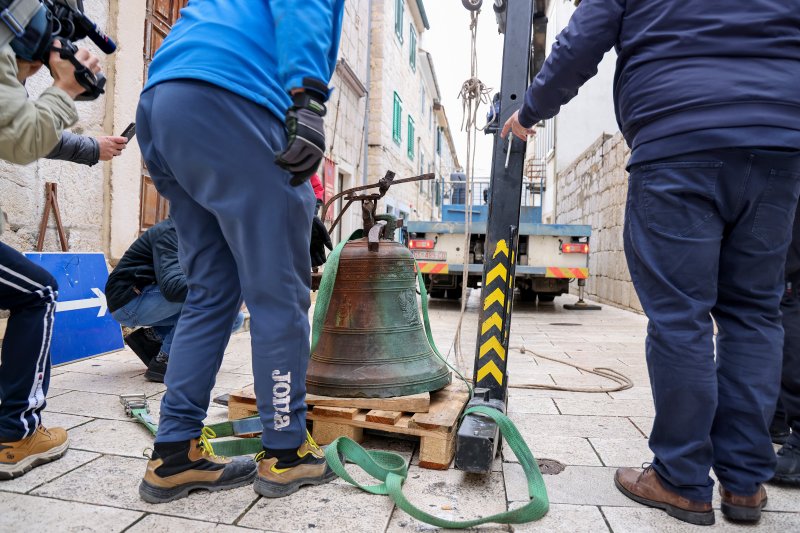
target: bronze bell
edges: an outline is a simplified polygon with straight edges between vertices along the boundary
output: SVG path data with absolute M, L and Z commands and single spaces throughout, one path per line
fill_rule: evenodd
M 412 253 L 399 243 L 381 239 L 376 252 L 374 242 L 370 244 L 366 237 L 349 242 L 341 252 L 337 274 L 322 332 L 308 368 L 306 383 L 308 392 L 317 395 L 340 397 L 395 397 L 437 390 L 446 386 L 452 381 L 449 369 L 433 351 L 426 336 L 418 308 L 416 295 L 417 281 Z

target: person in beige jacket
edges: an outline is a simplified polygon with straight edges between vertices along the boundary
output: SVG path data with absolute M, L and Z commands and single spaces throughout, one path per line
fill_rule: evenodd
M 0 480 L 15 478 L 35 467 L 57 459 L 66 453 L 69 443 L 66 431 L 61 428 L 46 428 L 42 424 L 42 413 L 49 384 L 50 368 L 50 346 L 57 293 L 57 283 L 50 274 L 7 245 L 0 243 L 0 309 L 11 310 L 0 356 Z M 37 100 L 29 100 L 23 82 L 41 68 L 42 62 L 19 60 L 7 43 L 0 48 L 0 158 L 18 164 L 28 164 L 51 153 L 61 139 L 64 128 L 73 124 L 78 118 L 73 99 L 84 91 L 75 78 L 73 65 L 54 52 L 50 53 L 49 68 L 55 82 Z M 75 57 L 95 73 L 99 72 L 99 59 L 81 49 Z

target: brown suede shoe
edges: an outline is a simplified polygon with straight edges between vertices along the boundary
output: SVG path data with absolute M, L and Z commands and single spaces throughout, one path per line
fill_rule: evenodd
M 719 492 L 721 496 L 721 510 L 724 516 L 731 521 L 746 522 L 758 522 L 761 517 L 761 512 L 767 502 L 767 493 L 765 488 L 762 484 L 754 495 L 746 496 L 741 496 L 735 495 L 719 484 Z
M 10 442 L 0 442 L 0 480 L 7 480 L 21 476 L 33 468 L 59 459 L 66 453 L 69 446 L 69 441 L 66 430 L 57 427 L 48 429 L 40 425 L 29 437 L 18 441 Z
M 697 525 L 713 525 L 715 521 L 714 513 L 710 502 L 700 502 L 687 499 L 665 488 L 661 482 L 657 473 L 651 467 L 647 467 L 641 472 L 633 468 L 621 468 L 617 470 L 614 481 L 616 486 L 624 495 L 633 500 L 644 505 L 664 510 L 667 514 L 682 521 Z
M 293 461 L 291 466 L 281 464 L 277 458 L 268 456 L 264 450 L 255 457 L 258 464 L 258 475 L 254 484 L 255 492 L 265 497 L 276 498 L 287 496 L 295 492 L 305 485 L 318 485 L 326 483 L 336 478 L 336 474 L 328 466 L 323 452 L 309 435 L 307 439 L 296 452 L 297 459 Z

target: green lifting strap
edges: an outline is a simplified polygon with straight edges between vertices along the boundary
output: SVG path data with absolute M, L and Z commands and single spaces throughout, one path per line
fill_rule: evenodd
M 503 437 L 520 462 L 526 477 L 530 500 L 525 505 L 508 511 L 470 520 L 456 521 L 444 519 L 428 513 L 414 506 L 405 496 L 402 491 L 402 486 L 407 476 L 407 465 L 403 457 L 393 452 L 367 451 L 347 437 L 340 437 L 325 448 L 326 459 L 332 470 L 343 479 L 353 485 L 373 494 L 390 496 L 397 506 L 414 518 L 434 526 L 444 528 L 469 528 L 491 522 L 503 524 L 518 524 L 539 520 L 549 511 L 549 501 L 544 482 L 537 462 L 519 432 L 509 418 L 495 409 L 482 406 L 476 406 L 467 409 L 463 415 L 474 413 L 489 417 L 497 423 Z M 340 454 L 344 459 L 357 465 L 381 483 L 370 485 L 363 485 L 355 481 L 345 469 Z
M 148 429 L 154 436 L 156 435 L 158 426 L 153 420 L 146 408 L 131 408 L 130 411 L 130 416 L 136 419 Z

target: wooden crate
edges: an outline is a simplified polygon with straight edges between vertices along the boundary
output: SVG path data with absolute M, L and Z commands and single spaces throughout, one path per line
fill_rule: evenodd
M 460 384 L 452 384 L 448 388 L 429 394 L 427 412 L 416 412 L 411 409 L 420 409 L 424 401 L 419 395 L 384 399 L 335 399 L 336 406 L 328 404 L 331 399 L 309 396 L 307 400 L 309 405 L 308 420 L 312 422 L 312 436 L 319 444 L 326 445 L 342 435 L 359 442 L 363 441 L 365 428 L 391 434 L 415 436 L 420 438 L 420 466 L 435 469 L 447 469 L 455 454 L 455 441 L 459 418 L 468 400 L 468 394 Z M 251 389 L 232 393 L 229 403 L 229 418 L 234 419 L 256 414 L 254 394 Z M 354 402 L 347 406 L 349 400 Z

